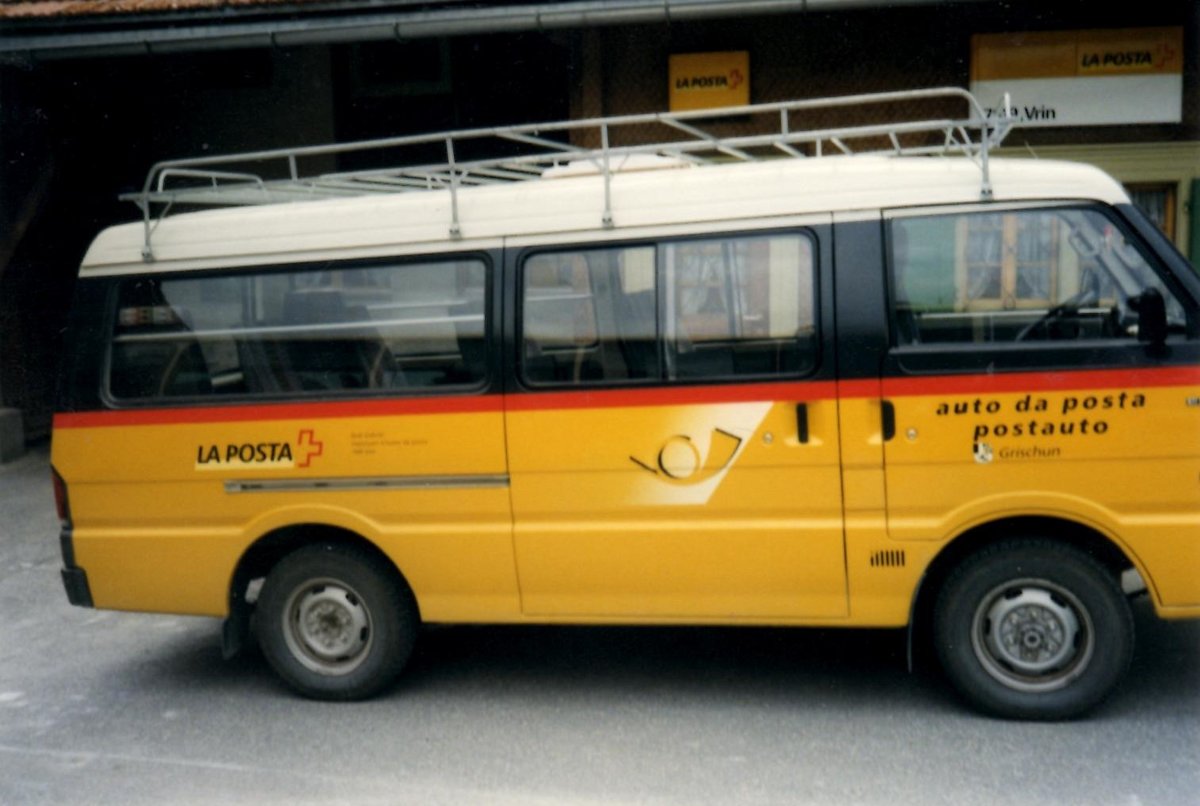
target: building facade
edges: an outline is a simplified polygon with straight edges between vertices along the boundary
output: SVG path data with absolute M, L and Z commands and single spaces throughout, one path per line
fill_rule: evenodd
M 120 3 L 33 1 L 0 5 L 0 344 L 0 459 L 48 433 L 58 348 L 78 261 L 97 230 L 141 213 L 116 195 L 139 188 L 149 166 L 158 159 L 471 127 L 940 86 L 974 88 L 983 104 L 995 110 L 1006 92 L 1021 123 L 1005 143 L 1008 155 L 1090 161 L 1114 175 L 1194 263 L 1200 263 L 1200 5 L 1190 0 L 1149 0 L 1135 5 L 1071 2 L 866 2 L 862 0 L 648 0 L 464 3 L 459 2 L 281 3 L 264 0 L 132 0 Z M 855 119 L 851 112 L 815 124 Z

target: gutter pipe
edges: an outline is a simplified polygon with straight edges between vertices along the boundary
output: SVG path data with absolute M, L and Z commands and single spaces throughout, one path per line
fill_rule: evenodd
M 947 4 L 946 0 L 580 0 L 555 2 L 336 16 L 311 15 L 237 23 L 209 23 L 201 25 L 167 25 L 87 32 L 79 30 L 37 35 L 13 35 L 14 25 L 0 35 L 0 60 L 27 59 L 38 60 L 106 56 L 122 56 L 242 48 L 264 48 L 386 40 L 407 40 L 465 35 L 593 27 L 626 24 L 651 24 L 725 17 L 793 13 L 825 13 L 865 9 Z M 985 0 L 957 0 L 961 3 Z

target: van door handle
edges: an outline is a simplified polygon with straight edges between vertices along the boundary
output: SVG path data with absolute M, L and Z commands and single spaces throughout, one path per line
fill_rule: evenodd
M 891 440 L 895 435 L 896 426 L 895 421 L 895 411 L 893 403 L 884 399 L 881 403 L 881 418 L 882 438 L 885 442 Z
M 809 441 L 809 428 L 807 407 L 807 403 L 799 403 L 796 407 L 797 435 L 798 441 L 802 444 L 807 444 Z

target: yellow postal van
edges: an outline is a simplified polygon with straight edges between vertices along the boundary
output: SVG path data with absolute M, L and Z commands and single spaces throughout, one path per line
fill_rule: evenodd
M 160 163 L 135 197 L 145 219 L 101 232 L 82 262 L 52 440 L 67 595 L 78 606 L 224 617 L 229 652 L 253 624 L 268 661 L 291 687 L 312 698 L 354 699 L 380 692 L 401 671 L 422 623 L 710 624 L 904 627 L 931 640 L 949 678 L 971 703 L 989 713 L 1025 718 L 1070 718 L 1096 706 L 1118 683 L 1134 651 L 1129 596 L 1145 591 L 1161 618 L 1200 618 L 1200 278 L 1109 177 L 1088 166 L 988 156 L 1010 122 L 988 119 L 966 92 L 950 89 L 752 107 L 506 128 Z M 796 123 L 814 110 L 938 108 L 966 104 L 966 117 L 805 130 Z M 403 167 L 368 165 L 380 153 Z M 770 133 L 745 133 L 765 116 Z

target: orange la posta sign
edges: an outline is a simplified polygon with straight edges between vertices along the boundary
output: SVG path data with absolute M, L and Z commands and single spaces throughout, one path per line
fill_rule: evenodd
M 725 51 L 704 53 L 674 54 L 669 57 L 669 111 L 682 111 L 747 105 L 750 101 L 749 51 Z

